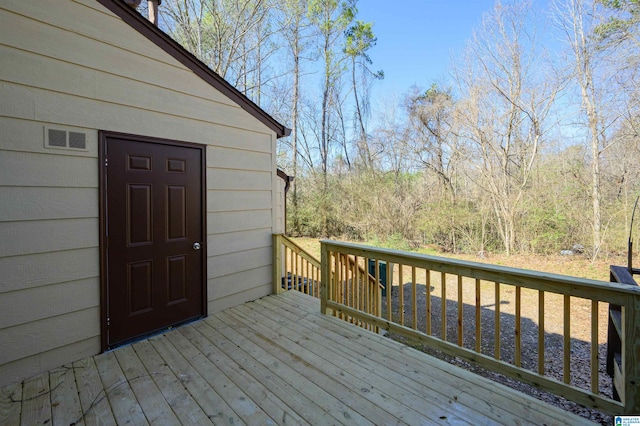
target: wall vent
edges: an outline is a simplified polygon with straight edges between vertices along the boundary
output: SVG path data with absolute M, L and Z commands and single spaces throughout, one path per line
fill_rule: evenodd
M 87 137 L 86 133 L 56 129 L 45 127 L 45 147 L 52 148 L 78 150 L 87 151 Z
M 75 132 L 71 132 L 70 130 L 69 135 L 69 146 L 70 148 L 79 149 L 86 149 L 86 135 L 85 133 Z

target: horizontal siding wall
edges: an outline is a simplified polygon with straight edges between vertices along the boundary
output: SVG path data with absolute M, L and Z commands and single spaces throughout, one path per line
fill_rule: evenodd
M 207 217 L 208 275 L 209 313 L 213 313 L 237 304 L 244 296 L 261 297 L 271 292 L 272 236 L 274 229 L 272 177 L 275 171 L 271 152 L 262 152 L 214 147 L 208 147 L 207 152 Z M 252 289 L 247 289 L 246 283 L 252 283 Z
M 98 129 L 206 144 L 207 204 L 207 284 L 209 313 L 271 293 L 271 236 L 276 226 L 277 214 L 274 210 L 275 136 L 269 129 L 133 29 L 94 0 L 59 0 L 44 8 L 37 2 L 3 0 L 0 4 L 0 118 L 0 343 L 0 386 L 76 360 L 100 351 L 100 280 L 99 247 Z M 82 151 L 46 148 L 44 142 L 45 127 L 86 133 L 88 150 Z
M 27 119 L 14 111 L 18 118 L 0 117 L 0 240 L 0 339 L 3 349 L 0 353 L 0 383 L 7 383 L 39 373 L 44 369 L 54 366 L 67 356 L 72 359 L 93 353 L 99 348 L 99 281 L 97 159 L 97 130 L 74 127 L 68 130 L 86 132 L 89 149 L 85 152 L 44 148 L 44 124 Z M 0 101 L 3 111 L 10 108 L 10 104 Z M 9 83 L 2 81 L 0 85 L 8 87 Z

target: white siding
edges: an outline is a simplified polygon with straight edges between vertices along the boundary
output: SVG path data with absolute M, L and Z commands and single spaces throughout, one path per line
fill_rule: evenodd
M 209 313 L 268 294 L 271 290 L 271 235 L 277 227 L 275 179 L 275 133 L 246 112 L 94 0 L 58 0 L 44 7 L 37 1 L 3 0 L 0 8 L 0 208 L 0 386 L 100 351 L 98 130 L 106 130 L 206 144 L 208 273 L 207 280 Z M 44 126 L 86 133 L 87 151 L 52 149 L 44 145 Z

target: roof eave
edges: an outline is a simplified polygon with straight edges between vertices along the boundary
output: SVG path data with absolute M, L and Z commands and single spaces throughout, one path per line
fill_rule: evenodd
M 119 0 L 96 0 L 101 4 L 154 43 L 205 81 L 237 104 L 243 109 L 275 132 L 278 138 L 289 136 L 292 131 L 277 121 L 256 104 L 184 48 L 167 34 L 146 19 L 131 7 Z

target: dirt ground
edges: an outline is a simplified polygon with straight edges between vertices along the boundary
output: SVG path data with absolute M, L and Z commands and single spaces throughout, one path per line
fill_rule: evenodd
M 621 256 L 602 257 L 595 262 L 582 256 L 501 256 L 488 254 L 483 257 L 459 255 L 453 257 L 460 259 L 608 281 L 609 277 L 609 264 L 626 265 L 626 258 Z M 591 302 L 583 299 L 572 297 L 570 314 L 571 334 L 571 384 L 586 389 L 590 388 L 591 314 Z M 458 358 L 445 355 L 430 348 L 405 342 L 421 350 L 570 411 L 603 425 L 612 425 L 612 417 L 596 410 L 588 409 L 559 397 L 468 363 Z M 546 294 L 544 308 L 545 332 L 545 374 L 561 380 L 563 373 L 563 296 Z M 538 291 L 522 289 L 521 318 L 522 366 L 533 371 L 537 371 L 538 355 Z M 499 294 L 500 328 L 500 359 L 512 363 L 515 356 L 515 287 L 501 284 Z M 496 327 L 495 322 L 496 315 L 495 284 L 483 282 L 481 294 L 481 346 L 483 355 L 494 356 Z M 404 325 L 411 327 L 413 315 L 411 311 L 411 269 L 407 267 L 403 270 L 402 288 L 404 303 L 400 304 L 399 270 L 397 264 L 393 270 L 392 312 L 395 320 L 399 322 L 401 306 L 404 313 Z M 475 349 L 475 280 L 463 280 L 462 297 L 463 346 Z M 608 305 L 601 302 L 598 307 L 599 381 L 599 393 L 611 397 L 612 391 L 611 379 L 605 371 Z M 458 301 L 458 281 L 453 275 L 446 280 L 446 340 L 457 344 Z M 431 334 L 442 339 L 442 286 L 440 274 L 432 272 L 430 277 L 431 307 Z M 426 332 L 426 272 L 417 270 L 416 283 L 416 328 Z M 319 242 L 309 239 L 296 239 L 297 243 L 319 257 Z M 396 340 L 403 341 L 402 336 L 388 335 Z M 383 302 L 383 316 L 387 314 Z

